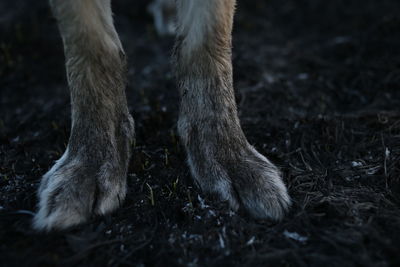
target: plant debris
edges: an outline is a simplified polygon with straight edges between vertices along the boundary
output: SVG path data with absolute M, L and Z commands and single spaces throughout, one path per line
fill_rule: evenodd
M 239 1 L 233 35 L 233 59 L 235 88 L 241 122 L 250 143 L 280 167 L 294 203 L 289 213 L 282 222 L 259 221 L 229 210 L 226 205 L 203 195 L 192 180 L 185 162 L 185 155 L 176 132 L 179 100 L 170 59 L 174 39 L 157 37 L 151 16 L 146 13 L 147 1 L 113 1 L 116 26 L 129 59 L 127 96 L 130 110 L 136 121 L 136 137 L 128 177 L 128 195 L 122 207 L 109 216 L 92 219 L 89 223 L 64 232 L 41 234 L 32 230 L 31 221 L 37 202 L 36 192 L 41 177 L 65 151 L 70 131 L 70 102 L 65 75 L 62 42 L 46 1 L 20 1 L 0 2 L 0 266 L 44 266 L 53 265 L 94 266 L 197 266 L 400 266 L 400 33 L 400 0 L 348 0 L 325 1 L 315 0 L 297 0 Z

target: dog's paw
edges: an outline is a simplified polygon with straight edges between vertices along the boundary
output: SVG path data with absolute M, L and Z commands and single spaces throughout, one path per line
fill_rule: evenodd
M 240 206 L 244 209 L 253 217 L 259 219 L 269 219 L 277 221 L 281 220 L 291 205 L 291 201 L 278 169 L 267 159 L 255 150 L 252 146 L 248 145 L 245 150 L 233 152 L 228 158 L 210 156 L 201 156 L 202 162 L 193 154 L 189 154 L 189 165 L 193 176 L 204 192 L 218 195 L 220 199 L 228 202 L 233 210 L 237 210 Z
M 43 177 L 38 192 L 39 203 L 37 212 L 34 218 L 33 227 L 38 230 L 47 231 L 55 229 L 61 230 L 87 221 L 93 215 L 103 215 L 114 211 L 124 200 L 126 193 L 126 181 L 127 169 L 130 156 L 131 144 L 134 134 L 134 122 L 129 114 L 111 134 L 107 131 L 103 131 L 96 136 L 92 136 L 89 140 L 82 138 L 71 141 L 74 149 L 67 148 L 64 154 L 48 172 Z
M 39 202 L 39 208 L 33 223 L 35 229 L 45 231 L 65 229 L 72 226 L 86 222 L 93 214 L 103 215 L 113 211 L 121 204 L 125 197 L 126 191 L 126 182 L 125 171 L 121 170 L 121 167 L 114 163 L 105 161 L 99 164 L 88 161 L 84 158 L 78 156 L 70 157 L 67 149 L 63 156 L 52 168 L 49 172 L 44 175 L 38 192 Z M 93 166 L 99 166 L 97 170 Z

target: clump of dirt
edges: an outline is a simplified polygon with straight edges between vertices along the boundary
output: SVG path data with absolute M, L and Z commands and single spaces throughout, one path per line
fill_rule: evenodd
M 169 58 L 174 38 L 157 38 L 150 16 L 146 14 L 146 1 L 114 1 L 115 23 L 129 59 L 129 85 L 127 89 L 129 107 L 135 119 L 137 136 L 128 176 L 129 192 L 123 207 L 109 217 L 95 218 L 89 223 L 61 233 L 40 234 L 33 231 L 29 225 L 37 202 L 36 193 L 40 178 L 63 152 L 69 138 L 70 116 L 69 94 L 66 84 L 62 44 L 54 21 L 45 2 L 20 1 L 2 1 L 0 8 L 0 264 L 7 266 L 39 266 L 65 264 L 85 266 L 121 265 L 150 266 L 186 265 L 315 266 L 399 266 L 400 228 L 400 34 L 400 1 L 344 0 L 331 1 L 299 0 L 239 1 L 235 23 L 233 47 L 234 77 L 242 125 L 251 143 L 280 167 L 294 202 L 290 214 L 280 223 L 255 220 L 228 210 L 225 204 L 208 199 L 194 186 L 185 163 L 185 156 L 176 134 L 176 123 L 179 99 Z

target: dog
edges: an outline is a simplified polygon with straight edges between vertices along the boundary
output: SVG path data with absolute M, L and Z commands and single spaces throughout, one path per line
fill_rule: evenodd
M 34 228 L 41 231 L 61 230 L 86 222 L 91 216 L 108 214 L 120 206 L 126 195 L 126 179 L 134 133 L 134 120 L 129 113 L 125 93 L 126 79 L 125 75 L 126 59 L 120 40 L 113 24 L 111 0 L 50 0 L 51 9 L 57 21 L 63 42 L 66 61 L 67 79 L 71 94 L 71 110 L 72 122 L 69 143 L 63 155 L 43 177 L 38 190 L 38 209 L 33 222 Z M 227 202 L 232 210 L 243 209 L 255 218 L 281 220 L 292 203 L 278 168 L 249 144 L 240 125 L 235 101 L 232 77 L 231 36 L 236 0 L 157 0 L 152 7 L 159 32 L 167 34 L 175 31 L 176 38 L 174 62 L 180 99 L 180 111 L 178 123 L 178 132 L 186 152 L 191 175 L 204 193 L 216 195 L 223 201 Z M 172 28 L 159 14 L 163 14 L 167 4 L 176 11 L 176 25 Z

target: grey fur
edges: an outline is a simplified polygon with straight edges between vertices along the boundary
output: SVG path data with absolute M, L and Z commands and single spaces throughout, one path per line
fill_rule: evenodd
M 71 93 L 72 113 L 72 124 L 70 140 L 66 151 L 59 161 L 43 176 L 39 190 L 39 208 L 34 220 L 34 227 L 39 230 L 63 229 L 86 221 L 94 214 L 105 214 L 117 208 L 124 199 L 126 192 L 126 176 L 130 153 L 130 147 L 134 133 L 134 124 L 127 107 L 125 92 L 125 59 L 121 44 L 113 25 L 110 0 L 51 0 L 52 11 L 57 19 L 64 45 L 68 81 Z M 227 201 L 234 211 L 241 206 L 253 216 L 259 218 L 281 219 L 290 205 L 290 199 L 277 168 L 249 144 L 240 126 L 233 90 L 231 54 L 231 34 L 235 0 L 178 0 L 177 5 L 177 36 L 175 59 L 181 102 L 178 131 L 186 150 L 191 174 L 204 192 L 214 194 Z
M 189 165 L 193 177 L 204 191 L 219 195 L 221 199 L 229 202 L 233 210 L 242 205 L 252 216 L 259 218 L 281 219 L 291 202 L 278 170 L 273 164 L 260 154 L 248 143 L 239 123 L 233 88 L 231 54 L 231 34 L 235 0 L 202 0 L 202 7 L 197 6 L 196 0 L 187 0 L 178 4 L 178 33 L 176 49 L 176 59 L 177 73 L 181 97 L 181 105 L 178 126 L 178 131 L 187 151 Z M 182 12 L 191 12 L 190 8 L 205 9 L 205 13 L 212 13 L 207 22 L 198 32 L 202 32 L 204 36 L 195 36 L 195 41 L 189 40 L 191 29 L 181 23 L 185 16 Z M 192 27 L 199 27 L 199 22 L 195 22 Z M 187 3 L 195 1 L 192 5 Z
M 127 107 L 125 92 L 125 60 L 123 51 L 116 32 L 112 24 L 110 2 L 106 0 L 97 1 L 89 0 L 52 0 L 51 5 L 54 14 L 58 21 L 64 44 L 68 82 L 71 92 L 72 116 L 72 124 L 71 133 L 67 150 L 63 156 L 43 178 L 39 190 L 39 209 L 34 221 L 35 228 L 41 230 L 62 229 L 85 221 L 93 214 L 104 214 L 112 211 L 119 206 L 125 197 L 126 189 L 126 175 L 130 153 L 130 148 L 134 132 L 134 124 Z

